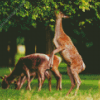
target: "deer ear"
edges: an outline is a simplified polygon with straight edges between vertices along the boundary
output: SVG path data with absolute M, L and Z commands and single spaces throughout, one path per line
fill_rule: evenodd
M 17 83 L 14 79 L 14 84 L 16 84 Z
M 0 76 L 0 77 L 3 81 L 4 77 L 2 76 Z
M 56 16 L 57 13 L 58 15 L 60 11 L 57 9 L 56 8 L 54 12 Z

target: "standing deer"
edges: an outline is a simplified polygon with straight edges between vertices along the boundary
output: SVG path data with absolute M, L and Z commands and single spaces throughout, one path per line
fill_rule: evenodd
M 67 67 L 67 72 L 70 78 L 71 82 L 71 87 L 67 94 L 66 95 L 70 94 L 70 93 L 75 86 L 76 83 L 77 85 L 77 87 L 75 91 L 75 95 L 76 95 L 79 88 L 81 84 L 81 82 L 80 78 L 78 74 L 84 70 L 85 70 L 86 67 L 83 61 L 81 56 L 78 52 L 76 48 L 72 42 L 69 36 L 67 35 L 66 34 L 63 30 L 62 25 L 62 18 L 69 18 L 69 17 L 64 15 L 60 10 L 59 13 L 57 13 L 55 12 L 56 19 L 55 30 L 55 35 L 53 41 L 53 42 L 56 47 L 56 49 L 52 51 L 52 52 L 50 56 L 49 65 L 48 63 L 49 67 L 51 67 L 52 69 L 53 64 L 54 54 L 58 53 L 59 51 L 60 53 L 60 54 L 64 60 L 65 62 L 65 64 L 66 62 L 68 66 Z
M 11 83 L 13 83 L 15 78 L 17 78 L 17 77 L 22 75 L 23 74 L 26 76 L 22 78 L 23 82 L 26 78 L 28 83 L 27 85 L 27 88 L 25 88 L 31 90 L 30 84 L 31 80 L 30 81 L 30 76 L 35 76 L 36 74 L 38 75 L 39 85 L 38 91 L 40 91 L 43 83 L 44 81 L 44 77 L 46 74 L 47 78 L 49 78 L 51 80 L 50 76 L 46 70 L 49 69 L 47 65 L 49 61 L 49 57 L 47 55 L 38 53 L 33 54 L 29 55 L 28 55 L 24 57 L 21 57 L 11 73 L 7 76 L 3 77 L 5 78 L 1 77 L 3 79 L 2 84 L 2 88 L 7 89 Z M 56 56 L 55 57 L 54 62 L 55 64 L 52 70 L 52 71 L 57 79 L 57 87 L 62 88 L 61 85 L 61 78 L 62 80 L 60 72 L 58 70 L 58 66 L 60 62 L 60 58 Z M 49 81 L 50 86 L 51 84 L 50 82 L 52 81 Z M 18 84 L 20 85 L 20 80 Z

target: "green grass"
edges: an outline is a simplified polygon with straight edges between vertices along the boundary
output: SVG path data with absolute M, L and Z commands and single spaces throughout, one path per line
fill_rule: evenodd
M 21 54 L 17 53 L 15 55 L 15 66 L 18 61 L 19 59 L 20 58 L 22 57 L 25 56 L 25 54 Z
M 56 91 L 56 81 L 54 77 L 52 75 L 52 91 L 50 92 L 48 88 L 48 82 L 46 79 L 45 81 L 41 91 L 40 92 L 36 91 L 38 90 L 38 81 L 39 80 L 35 79 L 31 82 L 31 86 L 32 90 L 31 91 L 25 90 L 25 88 L 27 84 L 27 81 L 20 90 L 15 90 L 14 88 L 14 84 L 11 84 L 9 88 L 5 90 L 1 88 L 1 84 L 2 80 L 0 78 L 0 100 L 100 100 L 100 87 L 99 89 L 100 84 L 98 85 L 100 79 L 100 75 L 86 75 L 80 74 L 81 79 L 82 83 L 78 92 L 77 96 L 73 96 L 76 86 L 69 96 L 66 96 L 66 94 L 70 88 L 71 84 L 70 80 L 66 72 L 66 65 L 63 63 L 61 63 L 59 67 L 59 69 L 62 74 L 62 87 L 63 87 L 61 91 Z M 0 68 L 0 76 L 4 76 L 6 74 L 8 75 L 10 73 L 8 68 Z

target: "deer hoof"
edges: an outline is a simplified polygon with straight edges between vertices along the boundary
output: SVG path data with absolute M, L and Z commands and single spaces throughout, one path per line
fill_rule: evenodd
M 14 89 L 19 90 L 19 88 L 16 88 Z
M 69 91 L 66 95 L 67 97 L 69 95 Z
M 27 85 L 26 90 L 30 89 L 28 90 L 31 90 L 31 87 L 28 87 Z
M 42 90 L 40 89 L 38 89 L 38 92 Z

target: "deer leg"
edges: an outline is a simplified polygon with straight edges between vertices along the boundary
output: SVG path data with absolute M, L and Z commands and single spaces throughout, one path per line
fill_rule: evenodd
M 34 72 L 30 74 L 30 84 L 31 82 L 34 78 L 36 76 L 36 72 Z M 28 85 L 25 87 L 28 88 Z
M 51 78 L 52 80 L 51 76 L 47 70 L 45 73 L 46 78 L 48 79 L 49 87 L 49 91 L 51 91 Z
M 39 71 L 38 74 L 38 84 L 39 86 L 38 91 L 40 91 L 42 86 L 41 85 L 41 79 Z
M 45 70 L 41 68 L 40 67 L 38 71 L 40 72 L 38 72 L 39 82 L 39 87 L 38 91 L 42 90 L 41 89 L 45 78 L 44 79 L 44 74 Z
M 76 87 L 75 94 L 73 95 L 76 95 L 78 91 L 81 84 L 81 81 L 79 75 L 77 73 L 74 75 L 77 85 L 77 89 Z
M 20 82 L 20 85 L 18 89 L 22 89 L 21 88 L 25 82 L 26 80 L 26 76 L 23 76 L 23 77 Z
M 53 50 L 52 54 L 51 52 L 49 63 L 48 65 L 51 69 L 53 67 L 53 63 L 54 55 L 55 54 L 65 49 L 65 47 L 63 46 L 58 47 L 57 49 Z
M 23 77 L 20 76 L 17 80 L 16 85 L 17 86 L 15 86 L 17 90 L 21 89 L 21 88 L 25 82 L 27 78 L 25 77 L 27 76 L 21 76 Z M 30 84 L 31 82 L 36 75 L 35 71 L 33 74 L 32 72 L 30 76 L 32 76 L 30 79 Z M 25 87 L 28 88 L 28 85 Z
M 60 75 L 59 79 L 60 77 L 59 82 L 59 90 L 62 90 L 62 75 L 60 73 Z
M 70 67 L 67 67 L 67 73 L 71 81 L 71 87 L 67 94 L 65 95 L 69 95 L 71 91 L 72 91 L 75 86 L 75 82 L 73 74 L 72 75 Z
M 41 78 L 41 88 L 43 84 L 45 79 L 44 75 L 44 71 L 42 71 L 40 72 Z
M 21 82 L 21 77 L 20 75 L 14 83 L 15 83 L 15 89 L 19 90 L 19 89 Z
M 27 81 L 28 88 L 27 86 L 26 90 L 27 89 L 31 90 L 30 83 L 30 74 L 29 70 L 26 66 L 25 64 L 23 68 L 24 69 Z
M 34 72 L 30 74 L 31 78 L 30 77 L 30 82 L 35 78 L 36 74 L 36 72 Z
M 56 89 L 58 90 L 59 88 L 61 91 L 62 87 L 62 76 L 59 71 L 58 69 L 51 69 L 52 72 L 57 81 L 57 85 Z
M 74 77 L 74 79 L 77 85 L 77 87 L 75 91 L 75 94 L 73 95 L 76 95 L 78 91 L 81 84 L 81 81 L 79 76 L 76 70 L 75 72 L 75 69 L 71 69 L 72 73 Z

